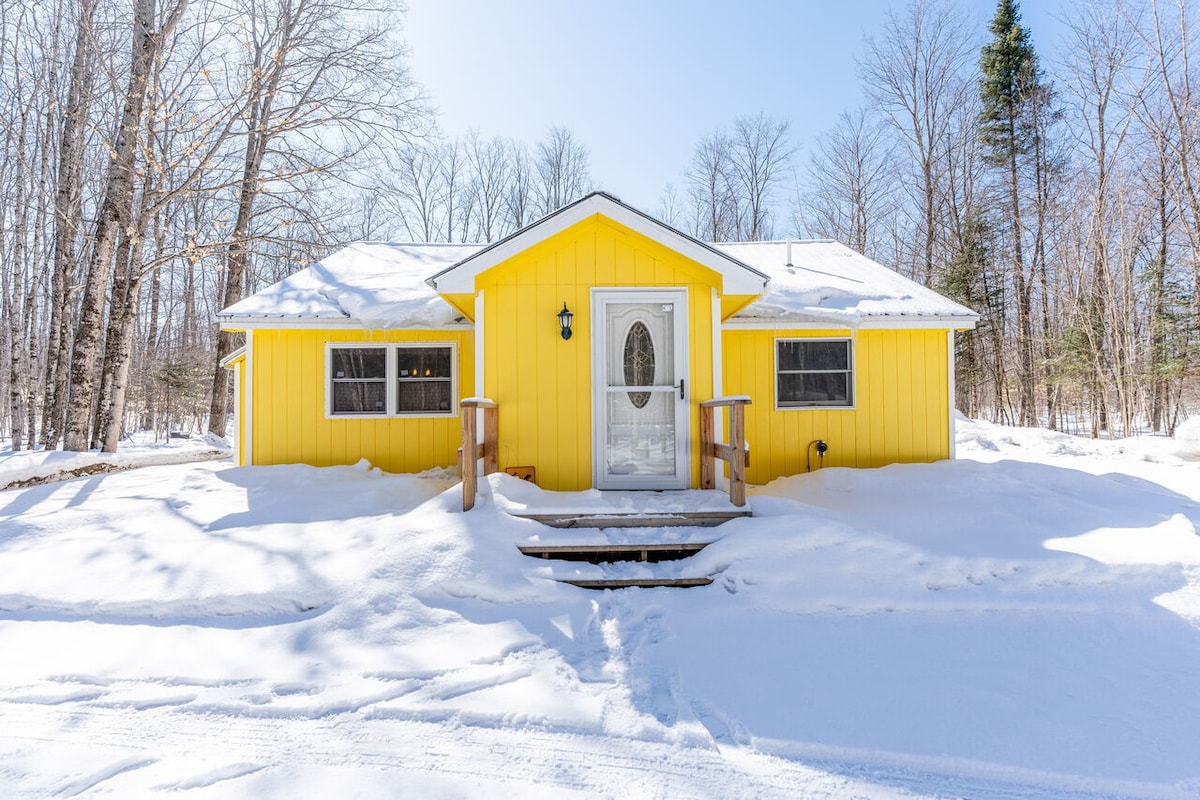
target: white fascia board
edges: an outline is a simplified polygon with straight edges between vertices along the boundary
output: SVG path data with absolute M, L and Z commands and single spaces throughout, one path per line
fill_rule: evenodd
M 594 194 L 561 210 L 430 278 L 427 282 L 438 292 L 444 294 L 475 294 L 475 276 L 578 223 L 598 214 L 605 216 L 721 274 L 723 279 L 723 293 L 762 295 L 768 279 L 766 275 L 619 202 L 600 194 Z
M 976 320 L 972 318 L 939 316 L 907 316 L 892 315 L 875 317 L 833 318 L 826 320 L 797 320 L 786 318 L 731 318 L 723 324 L 723 329 L 741 329 L 752 330 L 775 329 L 799 330 L 860 329 L 940 329 L 969 330 L 975 328 Z
M 408 327 L 389 327 L 385 328 L 368 326 L 357 320 L 345 317 L 335 318 L 230 317 L 217 319 L 222 330 L 287 329 L 340 329 L 404 331 L 409 330 L 471 330 L 474 326 L 471 322 L 453 323 L 436 326 Z
M 231 365 L 240 358 L 246 355 L 247 349 L 245 345 L 243 345 L 230 353 L 218 363 L 221 368 L 231 368 Z

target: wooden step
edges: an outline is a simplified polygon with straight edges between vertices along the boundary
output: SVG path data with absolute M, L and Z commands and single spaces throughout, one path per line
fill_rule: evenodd
M 714 527 L 734 519 L 751 516 L 751 510 L 724 511 L 612 514 L 513 514 L 518 518 L 532 520 L 554 528 L 619 528 L 642 527 Z
M 684 559 L 697 553 L 712 542 L 696 542 L 694 543 L 646 543 L 583 545 L 536 545 L 520 546 L 519 550 L 525 555 L 545 559 L 553 559 L 569 561 L 585 561 L 593 564 L 632 561 L 651 563 L 663 561 Z
M 565 579 L 560 581 L 582 588 L 598 590 L 609 589 L 634 588 L 658 588 L 662 587 L 685 588 L 693 588 L 709 585 L 714 581 L 710 578 L 642 578 L 638 579 Z

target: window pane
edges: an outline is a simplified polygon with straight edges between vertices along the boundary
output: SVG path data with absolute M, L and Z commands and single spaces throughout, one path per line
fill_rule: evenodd
M 385 395 L 386 383 L 379 381 L 366 382 L 354 381 L 336 381 L 332 384 L 333 390 L 332 412 L 336 414 L 385 414 Z
M 450 412 L 452 408 L 451 389 L 452 383 L 447 380 L 424 380 L 402 379 L 398 382 L 397 413 L 425 413 Z
M 800 370 L 849 370 L 849 342 L 843 341 L 780 341 L 778 345 L 778 367 L 781 371 Z
M 336 348 L 331 351 L 332 379 L 362 379 L 367 378 L 384 379 L 386 375 L 386 349 L 381 347 L 370 348 Z
M 778 401 L 780 406 L 791 405 L 850 405 L 849 382 L 849 373 L 842 373 L 802 373 L 780 374 L 778 378 Z
M 397 349 L 397 377 L 402 378 L 451 378 L 451 349 L 447 347 L 403 347 Z
M 674 475 L 676 471 L 675 393 L 671 392 L 645 392 L 646 401 L 639 405 L 631 402 L 627 393 L 612 392 L 607 395 L 608 419 L 606 457 L 607 476 L 661 475 Z

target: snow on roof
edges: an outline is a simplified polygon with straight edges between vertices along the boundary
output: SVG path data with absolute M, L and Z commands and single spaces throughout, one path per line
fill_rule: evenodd
M 868 318 L 899 316 L 959 321 L 972 325 L 978 316 L 975 312 L 911 280 L 840 243 L 830 240 L 798 240 L 789 242 L 715 243 L 716 248 L 769 276 L 770 280 L 765 295 L 734 315 L 733 319 L 758 321 L 827 322 L 852 326 Z
M 325 320 L 356 323 L 368 328 L 436 328 L 463 322 L 462 315 L 439 296 L 426 280 L 486 249 L 486 245 L 359 243 L 348 246 L 217 314 L 226 324 L 260 324 L 267 320 Z M 819 323 L 853 327 L 867 320 L 900 317 L 973 325 L 977 314 L 839 243 L 827 240 L 713 244 L 712 248 L 770 278 L 764 294 L 732 318 L 744 322 Z
M 354 321 L 368 328 L 434 328 L 462 322 L 461 314 L 424 282 L 431 275 L 477 252 L 482 245 L 387 243 L 364 242 L 351 244 L 303 270 L 219 312 L 218 317 L 224 322 L 261 322 L 267 319 L 288 319 Z

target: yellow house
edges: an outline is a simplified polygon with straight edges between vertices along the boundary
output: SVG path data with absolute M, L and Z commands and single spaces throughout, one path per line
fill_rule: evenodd
M 603 193 L 594 193 L 491 245 L 361 243 L 350 246 L 219 313 L 223 329 L 246 331 L 246 348 L 226 361 L 237 377 L 239 463 L 348 464 L 364 459 L 389 472 L 412 472 L 455 465 L 462 435 L 459 404 L 466 398 L 489 398 L 499 408 L 496 453 L 500 468 L 531 470 L 540 486 L 550 489 L 682 489 L 701 485 L 701 402 L 732 396 L 745 399 L 745 436 L 751 457 L 745 476 L 754 484 L 824 466 L 868 467 L 953 457 L 953 331 L 975 326 L 976 313 L 833 241 L 705 244 Z

